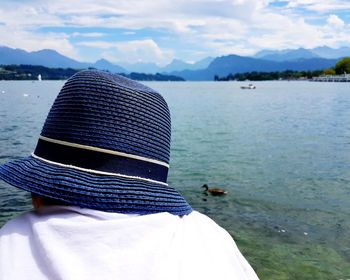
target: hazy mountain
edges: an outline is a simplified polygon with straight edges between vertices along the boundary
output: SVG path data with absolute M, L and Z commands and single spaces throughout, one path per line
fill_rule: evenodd
M 254 55 L 254 58 L 258 58 L 267 60 L 278 61 L 288 61 L 301 59 L 318 58 L 323 58 L 334 59 L 341 58 L 346 56 L 350 56 L 350 48 L 346 47 L 335 49 L 329 47 L 323 46 L 324 47 L 319 47 L 311 49 L 307 49 L 301 48 L 297 49 L 275 50 L 264 50 L 260 51 Z
M 212 60 L 212 58 L 207 58 L 198 62 L 193 64 L 189 64 L 179 60 L 175 60 L 166 67 L 162 68 L 153 63 L 122 64 L 124 67 L 114 64 L 104 59 L 100 59 L 94 63 L 88 63 L 80 62 L 62 55 L 56 51 L 47 49 L 32 52 L 28 52 L 20 49 L 14 49 L 6 47 L 0 47 L 0 64 L 16 64 L 39 65 L 47 67 L 60 68 L 65 68 L 84 69 L 91 67 L 102 70 L 107 70 L 114 73 L 125 73 L 129 72 L 150 73 L 171 72 L 177 70 L 183 70 L 188 68 L 193 70 L 207 67 Z
M 127 71 L 123 68 L 117 65 L 113 64 L 110 62 L 104 59 L 101 59 L 97 61 L 92 65 L 91 66 L 97 69 L 103 70 L 107 70 L 113 73 L 126 73 Z
M 37 65 L 41 65 L 47 67 L 53 67 L 72 68 L 81 69 L 89 67 L 87 63 L 82 63 L 64 56 L 53 50 L 44 49 L 39 51 L 29 52 L 19 49 L 13 49 L 6 47 L 0 47 L 0 64 L 20 64 Z
M 303 48 L 299 48 L 299 49 L 292 50 L 272 51 L 262 51 L 258 53 L 253 57 L 258 58 L 259 58 L 267 60 L 276 61 L 290 61 L 302 59 L 307 59 L 320 57 L 318 55 L 311 50 L 308 50 Z
M 196 70 L 203 69 L 207 68 L 210 64 L 215 58 L 211 57 L 207 57 L 193 64 L 193 68 L 192 66 L 191 70 Z
M 207 68 L 214 58 L 210 57 L 207 57 L 195 63 L 191 64 L 192 63 L 187 63 L 179 59 L 176 59 L 172 60 L 172 62 L 162 68 L 154 63 L 137 63 L 133 64 L 127 63 L 120 63 L 120 65 L 130 72 L 149 73 L 169 73 L 177 71 L 190 70 L 196 70 L 203 69 Z
M 172 62 L 164 67 L 162 67 L 161 71 L 167 73 L 175 71 L 179 71 L 187 69 L 193 65 L 178 59 L 173 59 Z
M 80 62 L 77 61 L 60 54 L 57 51 L 48 49 L 37 51 L 31 52 L 30 51 L 29 56 L 32 61 L 33 62 L 29 64 L 36 65 L 40 65 L 48 67 L 63 68 L 71 68 L 80 69 L 87 68 L 89 64 Z
M 90 67 L 103 70 L 107 70 L 116 73 L 126 72 L 126 70 L 119 66 L 111 63 L 104 59 L 100 59 L 95 63 L 85 63 L 76 61 L 61 54 L 53 50 L 47 49 L 42 50 L 38 51 L 29 52 L 19 49 L 14 49 L 6 47 L 0 47 L 0 64 L 33 65 L 39 65 L 47 67 L 58 68 L 86 69 Z
M 174 59 L 171 63 L 160 69 L 164 73 L 168 73 L 176 71 L 191 70 L 196 70 L 203 69 L 207 68 L 214 58 L 210 57 L 207 57 L 195 63 L 187 63 L 183 61 L 178 59 Z
M 284 54 L 292 50 L 288 49 L 286 50 L 262 50 L 258 52 L 254 55 L 252 57 L 261 59 L 262 58 L 266 56 L 277 54 Z
M 120 65 L 125 69 L 130 72 L 146 73 L 153 74 L 161 72 L 161 68 L 157 65 L 154 63 L 137 63 L 133 64 L 129 63 L 122 63 L 121 61 Z
M 350 48 L 348 47 L 343 47 L 336 49 L 335 49 L 325 46 L 321 47 L 318 47 L 313 49 L 313 52 L 321 57 L 326 58 L 331 58 L 329 59 L 335 58 L 339 58 L 348 56 L 349 58 L 350 54 Z
M 304 49 L 276 51 L 264 51 L 260 52 L 254 57 L 246 57 L 235 55 L 222 56 L 215 58 L 207 58 L 192 64 L 179 60 L 174 60 L 168 65 L 162 68 L 153 63 L 122 64 L 123 68 L 104 59 L 99 60 L 95 63 L 85 63 L 74 60 L 60 54 L 53 50 L 44 50 L 33 52 L 29 52 L 19 49 L 13 49 L 6 47 L 0 47 L 0 64 L 16 64 L 41 65 L 47 67 L 56 67 L 65 68 L 84 69 L 91 67 L 103 70 L 108 70 L 114 73 L 120 73 L 135 72 L 152 74 L 157 73 L 165 73 L 179 76 L 187 80 L 212 80 L 215 75 L 222 77 L 231 74 L 255 71 L 263 71 L 267 72 L 272 71 L 297 70 L 320 70 L 332 67 L 336 64 L 337 59 L 332 59 L 322 58 L 321 56 L 335 57 L 339 55 L 342 57 L 350 51 L 350 48 L 333 49 L 326 47 L 322 47 L 311 50 Z M 170 71 L 173 69 L 177 69 L 177 71 Z
M 3 46 L 0 46 L 0 64 L 18 64 L 25 63 L 28 59 L 28 52 L 25 51 L 20 49 L 14 49 Z
M 193 70 L 189 70 L 173 72 L 172 74 L 179 76 L 187 80 L 213 80 L 214 76 L 217 75 L 221 77 L 231 74 L 258 71 L 266 72 L 290 70 L 302 71 L 326 69 L 332 67 L 337 63 L 337 59 L 312 58 L 306 59 L 300 59 L 293 61 L 285 61 L 281 62 L 255 58 L 231 55 L 216 58 L 212 62 L 206 69 L 194 71 Z

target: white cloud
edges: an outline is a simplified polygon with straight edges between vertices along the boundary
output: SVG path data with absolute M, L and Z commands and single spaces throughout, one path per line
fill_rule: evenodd
M 78 44 L 83 46 L 99 48 L 103 50 L 102 54 L 104 58 L 114 62 L 122 62 L 120 61 L 131 63 L 143 62 L 145 63 L 150 62 L 154 62 L 160 65 L 164 65 L 169 63 L 174 57 L 173 51 L 161 49 L 156 42 L 150 39 L 144 40 L 137 40 L 122 42 L 106 42 L 102 41 L 94 42 L 81 42 Z
M 341 28 L 345 26 L 345 22 L 336 15 L 333 14 L 328 17 L 327 22 L 330 26 L 333 26 L 337 28 Z
M 7 5 L 2 4 L 0 8 L 0 17 L 1 21 L 5 23 L 9 27 L 16 28 L 24 30 L 31 30 L 39 28 L 45 26 L 58 26 L 62 25 L 62 19 L 56 15 L 47 13 L 41 6 L 35 7 L 23 5 L 19 5 L 19 3 L 13 2 L 12 8 Z
M 0 9 L 1 33 L 7 35 L 2 37 L 1 44 L 31 50 L 46 48 L 52 48 L 73 58 L 79 58 L 79 50 L 81 46 L 98 49 L 104 57 L 114 61 L 122 60 L 164 63 L 171 61 L 176 54 L 188 54 L 184 60 L 196 60 L 204 56 L 234 53 L 245 55 L 251 54 L 263 48 L 271 48 L 275 49 L 305 47 L 313 47 L 327 44 L 334 46 L 346 42 L 350 43 L 350 31 L 346 22 L 337 15 L 337 10 L 350 9 L 350 1 L 340 0 L 289 0 L 287 5 L 281 8 L 271 5 L 279 0 L 148 0 L 141 1 L 137 0 L 77 0 L 69 2 L 65 0 L 47 1 L 41 0 L 26 2 L 3 0 Z M 109 38 L 113 32 L 103 34 L 101 28 L 115 28 L 123 35 L 131 35 L 132 41 L 122 42 L 115 37 Z M 40 28 L 56 28 L 57 32 L 45 33 Z M 62 31 L 60 28 L 74 29 L 79 28 L 77 32 Z M 148 33 L 137 39 L 141 30 L 146 29 Z M 152 30 L 162 30 L 154 38 L 152 35 Z M 86 33 L 80 30 L 87 28 Z M 84 59 L 89 61 L 88 54 Z
M 242 19 L 245 20 L 251 17 L 252 13 L 258 9 L 261 9 L 266 1 L 258 0 L 221 0 L 217 1 L 207 0 L 202 1 L 192 0 L 180 0 L 176 1 L 162 0 L 150 0 L 146 1 L 130 0 L 120 0 L 116 2 L 113 0 L 102 0 L 97 2 L 92 0 L 74 1 L 74 5 L 70 2 L 63 0 L 55 1 L 38 1 L 36 5 L 16 4 L 9 12 L 6 6 L 0 8 L 4 12 L 1 16 L 8 24 L 36 28 L 43 26 L 70 26 L 93 27 L 113 27 L 136 29 L 147 27 L 156 28 L 167 28 L 177 32 L 187 32 L 194 26 L 203 25 L 205 21 L 211 18 Z
M 142 62 L 156 62 L 162 65 L 168 63 L 173 59 L 173 55 L 171 51 L 165 50 L 160 49 L 158 45 L 154 41 L 149 39 L 150 40 L 143 40 L 124 42 L 116 46 L 119 56 L 119 60 L 127 58 L 129 62 L 135 61 Z
M 76 45 L 88 47 L 90 47 L 102 49 L 108 49 L 114 47 L 116 43 L 103 41 L 82 41 L 84 42 L 80 42 L 76 43 Z
M 81 32 L 75 32 L 70 35 L 73 37 L 79 37 L 96 38 L 105 36 L 105 34 L 104 33 L 94 32 L 89 32 L 85 33 Z
M 133 31 L 126 31 L 122 33 L 124 34 L 122 35 L 134 35 L 137 33 Z
M 290 8 L 303 8 L 307 10 L 321 12 L 323 13 L 326 12 L 341 10 L 350 9 L 350 2 L 347 0 L 321 0 L 323 1 L 317 0 L 290 0 L 288 4 L 289 9 Z
M 7 26 L 0 26 L 0 34 L 6 34 L 6 36 L 2 36 L 1 41 L 1 45 L 2 45 L 14 48 L 19 48 L 23 49 L 27 51 L 35 51 L 43 49 L 51 49 L 58 50 L 62 54 L 77 60 L 82 60 L 74 46 L 70 43 L 66 34 L 48 33 L 43 34 L 41 33 L 35 33 L 21 30 L 21 29 L 8 28 Z

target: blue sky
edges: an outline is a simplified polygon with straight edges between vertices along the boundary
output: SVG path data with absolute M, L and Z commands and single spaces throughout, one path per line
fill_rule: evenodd
M 115 63 L 153 62 L 164 66 L 175 58 L 190 62 L 194 62 L 209 56 L 213 57 L 230 54 L 251 55 L 262 49 L 311 48 L 324 45 L 336 48 L 350 45 L 350 0 L 286 0 L 175 0 L 64 0 L 47 1 L 35 0 L 1 0 L 0 19 L 1 45 L 33 51 L 47 48 L 52 49 L 77 60 L 91 62 L 104 58 Z

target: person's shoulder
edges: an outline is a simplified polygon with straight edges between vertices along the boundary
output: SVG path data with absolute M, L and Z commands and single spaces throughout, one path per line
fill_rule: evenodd
M 212 219 L 208 216 L 197 211 L 193 211 L 188 215 L 187 215 L 185 219 L 187 220 L 186 222 L 202 232 L 206 232 L 206 233 L 210 232 L 212 234 L 215 232 L 219 235 L 226 238 L 231 239 L 231 237 L 229 233 Z
M 185 220 L 186 219 L 193 222 L 199 222 L 205 224 L 203 225 L 208 225 L 218 227 L 220 227 L 213 219 L 206 215 L 194 210 L 189 215 L 185 216 Z
M 35 213 L 32 211 L 28 211 L 10 220 L 3 225 L 0 229 L 0 236 L 6 235 L 9 234 L 16 232 L 18 233 L 26 227 L 27 227 L 29 219 Z

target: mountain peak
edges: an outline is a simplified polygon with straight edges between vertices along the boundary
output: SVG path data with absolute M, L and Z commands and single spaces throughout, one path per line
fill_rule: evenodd
M 107 70 L 114 73 L 125 73 L 127 72 L 125 69 L 118 65 L 114 64 L 107 60 L 103 58 L 102 58 L 98 60 L 92 65 L 92 66 L 96 68 L 97 69 L 103 70 Z
M 102 58 L 98 60 L 94 63 L 97 64 L 113 64 L 111 62 L 103 58 Z
M 208 57 L 203 59 L 202 59 L 194 63 L 188 63 L 182 60 L 175 58 L 173 59 L 171 63 L 162 68 L 161 71 L 166 73 L 187 70 L 198 70 L 207 68 L 209 65 L 214 59 L 212 57 Z
M 263 50 L 256 53 L 254 57 L 268 60 L 277 61 L 289 61 L 301 59 L 316 58 L 321 58 L 334 59 L 339 58 L 350 55 L 350 47 L 343 47 L 336 49 L 331 48 L 327 46 L 321 46 L 312 49 L 300 48 L 296 49 L 276 50 Z

